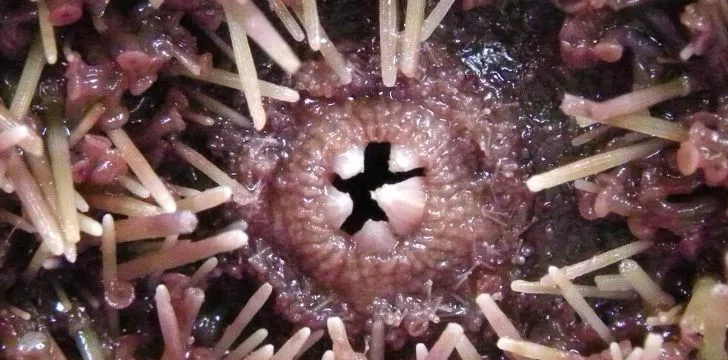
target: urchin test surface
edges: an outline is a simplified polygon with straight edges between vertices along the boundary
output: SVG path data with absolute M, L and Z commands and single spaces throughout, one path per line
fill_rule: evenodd
M 312 276 L 319 282 L 345 296 L 358 309 L 363 309 L 376 297 L 390 297 L 399 292 L 421 292 L 427 279 L 438 280 L 445 272 L 454 275 L 456 271 L 469 264 L 474 241 L 487 241 L 488 234 L 494 234 L 492 223 L 481 216 L 481 201 L 486 195 L 478 175 L 481 170 L 482 153 L 468 131 L 447 120 L 436 118 L 432 112 L 412 102 L 378 99 L 323 105 L 308 113 L 310 126 L 306 127 L 295 141 L 294 150 L 276 180 L 272 204 L 277 243 L 298 264 L 299 270 Z M 334 175 L 333 162 L 337 156 L 354 147 L 363 147 L 374 142 L 406 147 L 415 154 L 425 170 L 424 180 L 427 197 L 424 216 L 420 227 L 408 235 L 396 236 L 397 243 L 391 252 L 374 254 L 364 251 L 353 237 L 333 225 L 324 217 L 328 190 Z

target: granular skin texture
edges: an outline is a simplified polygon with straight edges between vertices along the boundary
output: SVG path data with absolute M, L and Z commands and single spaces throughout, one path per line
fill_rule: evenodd
M 672 61 L 689 40 L 704 46 L 700 17 L 710 13 L 698 8 L 696 19 L 684 18 L 682 2 L 658 1 L 618 12 L 588 8 L 578 14 L 567 10 L 580 1 L 459 1 L 420 51 L 418 75 L 410 80 L 400 74 L 395 88 L 384 88 L 380 76 L 376 1 L 342 0 L 319 2 L 321 24 L 346 59 L 354 80 L 346 86 L 306 44 L 289 42 L 304 64 L 294 76 L 285 75 L 253 47 L 259 78 L 299 90 L 301 100 L 292 104 L 264 99 L 268 123 L 263 131 L 236 125 L 185 97 L 198 90 L 234 108 L 244 116 L 248 109 L 240 92 L 183 78 L 179 62 L 168 54 L 108 45 L 128 37 L 170 45 L 204 65 L 234 71 L 234 66 L 199 29 L 215 30 L 222 23 L 222 10 L 214 0 L 166 1 L 160 14 L 141 1 L 109 8 L 112 31 L 97 36 L 85 14 L 77 23 L 57 28 L 60 38 L 74 50 L 45 74 L 38 93 L 65 85 L 68 114 L 102 100 L 110 109 L 92 136 L 123 126 L 164 180 L 202 190 L 216 186 L 170 150 L 169 138 L 176 138 L 195 148 L 251 191 L 251 204 L 229 204 L 199 214 L 200 226 L 190 238 L 199 240 L 241 220 L 250 239 L 246 248 L 219 256 L 220 264 L 206 279 L 205 300 L 195 325 L 191 357 L 202 359 L 262 281 L 274 286 L 273 296 L 242 335 L 263 327 L 271 331 L 268 341 L 277 348 L 300 326 L 324 329 L 329 316 L 342 317 L 355 350 L 365 349 L 374 319 L 386 324 L 387 358 L 411 359 L 415 342 L 431 346 L 447 322 L 461 323 L 480 354 L 489 359 L 506 358 L 495 346 L 497 337 L 473 301 L 479 293 L 492 294 L 524 339 L 599 359 L 610 359 L 601 340 L 562 297 L 511 292 L 511 280 L 538 280 L 550 266 L 566 266 L 622 245 L 641 235 L 656 241 L 650 251 L 635 257 L 653 279 L 679 302 L 688 301 L 695 276 L 721 273 L 728 230 L 724 200 L 726 147 L 714 148 L 700 161 L 698 173 L 685 177 L 673 163 L 675 146 L 651 158 L 586 179 L 605 185 L 604 194 L 633 208 L 609 207 L 610 213 L 594 216 L 595 199 L 566 185 L 531 195 L 522 182 L 529 176 L 610 148 L 625 132 L 614 128 L 585 146 L 573 147 L 570 140 L 583 132 L 557 108 L 565 91 L 599 101 L 667 80 L 684 71 L 707 78 L 706 85 L 723 83 L 725 44 L 695 49 L 698 56 L 685 63 Z M 120 359 L 157 359 L 163 351 L 153 294 L 157 279 L 168 286 L 178 301 L 185 280 L 200 264 L 178 268 L 159 278 L 135 281 L 134 302 L 120 313 L 126 337 L 110 337 L 103 307 L 104 298 L 100 256 L 93 246 L 80 253 L 77 264 L 43 272 L 30 285 L 18 280 L 37 243 L 29 235 L 5 225 L 0 230 L 0 287 L 7 302 L 31 312 L 33 320 L 24 323 L 10 311 L 0 313 L 0 354 L 27 333 L 49 330 L 70 359 L 81 356 L 70 333 L 82 325 L 92 324 L 106 349 L 116 349 Z M 332 223 L 323 208 L 335 176 L 334 158 L 347 150 L 375 142 L 404 147 L 417 155 L 426 194 L 424 216 L 414 230 L 397 236 L 390 252 L 365 252 L 362 242 Z M 714 138 L 722 141 L 725 99 L 717 86 L 653 108 L 652 115 L 696 126 L 686 146 L 705 147 Z M 0 57 L 9 70 L 0 72 L 2 98 L 10 99 L 25 50 L 37 29 L 35 5 L 24 0 L 0 4 Z M 641 298 L 625 300 L 587 299 L 618 340 L 630 347 L 641 345 L 648 328 Z M 91 137 L 72 150 L 78 184 L 104 186 L 125 170 L 124 164 L 107 142 Z M 662 360 L 689 359 L 697 343 L 680 335 L 676 326 L 657 329 L 666 337 Z M 60 284 L 82 312 L 67 314 L 58 311 L 56 285 Z M 214 116 L 217 124 L 205 128 L 183 119 L 187 111 Z M 326 337 L 302 358 L 319 358 L 331 345 Z M 138 248 L 122 246 L 120 263 L 137 255 Z M 12 213 L 20 213 L 16 198 L 2 195 Z M 653 219 L 661 225 L 634 227 L 634 220 Z M 84 0 L 93 11 L 105 1 Z M 678 16 L 691 34 L 679 34 Z M 705 170 L 715 170 L 715 181 L 707 181 Z M 455 8 L 488 5 L 465 12 Z M 148 11 L 133 15 L 137 4 Z
M 264 136 L 279 144 L 278 155 L 272 158 L 267 150 L 229 160 L 238 179 L 248 186 L 260 190 L 260 201 L 251 207 L 234 209 L 233 215 L 248 221 L 255 245 L 244 256 L 261 280 L 271 281 L 277 291 L 278 307 L 288 318 L 307 326 L 322 327 L 328 316 L 336 315 L 346 319 L 348 332 L 359 332 L 375 319 L 382 319 L 390 329 L 389 342 L 401 345 L 405 337 L 426 335 L 430 321 L 437 322 L 446 307 L 458 318 L 477 313 L 472 299 L 480 290 L 478 286 L 500 278 L 507 268 L 500 256 L 512 253 L 516 246 L 515 233 L 527 225 L 532 196 L 522 184 L 527 157 L 522 150 L 521 127 L 516 124 L 514 114 L 493 98 L 460 63 L 437 44 L 428 44 L 421 56 L 419 76 L 412 79 L 401 79 L 400 85 L 390 89 L 383 87 L 378 77 L 378 64 L 365 47 L 355 48 L 347 54 L 354 67 L 355 78 L 351 84 L 342 86 L 324 64 L 318 61 L 306 63 L 293 81 L 304 98 L 297 105 L 275 109 L 273 121 L 288 122 L 287 129 L 278 135 L 274 130 Z M 424 216 L 418 228 L 409 234 L 395 235 L 397 243 L 391 252 L 373 254 L 363 249 L 353 236 L 330 224 L 325 215 L 327 192 L 335 175 L 333 163 L 337 156 L 354 147 L 364 148 L 368 143 L 389 143 L 393 147 L 402 146 L 414 153 L 424 169 L 426 200 Z M 250 133 L 235 138 L 230 134 L 219 134 L 211 143 L 213 151 L 231 147 L 230 141 L 258 142 L 261 136 Z M 472 325 L 476 330 L 481 322 L 477 320 Z

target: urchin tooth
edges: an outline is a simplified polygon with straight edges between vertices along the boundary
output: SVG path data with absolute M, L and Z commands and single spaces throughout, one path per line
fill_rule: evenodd
M 342 179 L 348 179 L 364 171 L 365 161 L 364 149 L 361 147 L 357 147 L 348 150 L 345 152 L 337 156 L 334 160 L 333 169 Z
M 352 237 L 357 246 L 357 250 L 361 251 L 364 254 L 378 254 L 390 252 L 398 242 L 390 230 L 386 221 L 379 221 L 367 220 L 363 227 L 356 233 Z
M 349 194 L 341 192 L 332 186 L 328 186 L 326 192 L 327 197 L 324 212 L 325 210 L 325 215 L 328 220 L 330 225 L 336 228 L 340 228 L 348 217 L 352 213 L 354 204 Z
M 426 200 L 426 194 L 424 186 L 424 181 L 422 177 L 414 177 L 396 184 L 387 184 L 382 186 L 371 193 L 372 197 L 387 216 L 394 233 L 400 235 L 405 235 L 415 230 L 420 225 L 424 215 Z
M 390 172 L 403 172 L 422 167 L 424 165 L 416 153 L 407 147 L 399 145 L 392 145 L 390 153 L 389 168 Z

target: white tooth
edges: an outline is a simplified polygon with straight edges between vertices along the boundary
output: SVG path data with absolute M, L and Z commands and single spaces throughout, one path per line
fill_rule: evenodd
M 426 194 L 424 186 L 424 181 L 422 177 L 414 177 L 396 184 L 387 184 L 382 186 L 371 193 L 372 197 L 386 214 L 394 233 L 400 235 L 405 235 L 415 230 L 420 224 L 424 215 L 426 199 Z
M 397 243 L 397 241 L 391 232 L 386 221 L 379 221 L 367 220 L 363 227 L 356 233 L 352 237 L 357 246 L 357 250 L 365 254 L 380 254 L 389 252 L 394 248 Z
M 389 168 L 390 172 L 403 172 L 422 167 L 424 166 L 415 152 L 404 146 L 398 145 L 392 145 L 390 153 Z
M 333 169 L 342 179 L 348 179 L 364 171 L 364 149 L 361 147 L 357 147 L 348 150 L 344 153 L 337 156 L 334 160 Z
M 328 220 L 330 225 L 336 228 L 340 228 L 347 218 L 352 213 L 354 204 L 349 194 L 341 192 L 332 186 L 328 186 L 326 194 L 325 215 Z

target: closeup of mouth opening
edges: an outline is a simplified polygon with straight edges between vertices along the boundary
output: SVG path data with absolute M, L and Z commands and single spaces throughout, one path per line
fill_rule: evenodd
M 352 236 L 360 231 L 368 220 L 377 221 L 389 221 L 385 212 L 373 198 L 371 193 L 384 185 L 394 185 L 415 177 L 424 176 L 425 168 L 417 168 L 406 171 L 398 172 L 391 171 L 389 167 L 391 148 L 391 144 L 387 142 L 372 142 L 366 145 L 364 153 L 364 171 L 344 180 L 339 174 L 335 174 L 331 184 L 338 190 L 349 195 L 353 202 L 353 210 L 341 226 L 341 230 Z
M 0 9 L 0 359 L 167 360 L 238 359 L 479 360 L 483 359 L 584 360 L 728 360 L 728 4 L 728 0 L 29 0 L 1 0 Z

